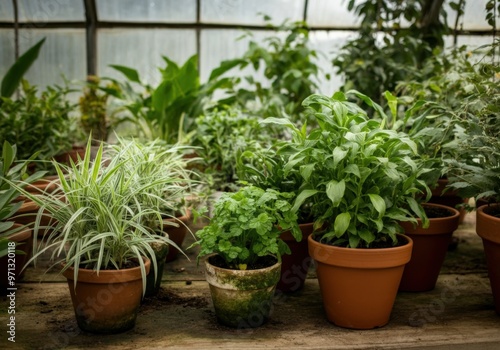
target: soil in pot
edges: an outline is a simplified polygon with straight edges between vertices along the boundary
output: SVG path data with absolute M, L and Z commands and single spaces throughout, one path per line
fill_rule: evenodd
M 101 270 L 98 276 L 95 270 L 80 268 L 78 272 L 78 280 L 75 287 L 74 278 L 74 270 L 71 266 L 62 273 L 67 279 L 73 305 L 78 325 L 84 331 L 95 333 L 118 333 L 126 331 L 134 327 L 136 322 L 137 314 L 141 302 L 143 287 L 140 266 L 136 266 L 119 270 Z M 150 261 L 146 258 L 145 265 L 148 274 L 150 269 Z
M 180 216 L 173 218 L 164 219 L 163 229 L 169 236 L 170 240 L 172 240 L 177 246 L 181 248 L 185 238 L 188 231 L 188 224 L 191 218 L 191 212 L 187 211 L 185 215 Z M 176 247 L 171 246 L 165 258 L 165 262 L 169 262 L 174 260 L 178 257 L 179 251 Z M 178 227 L 171 225 L 172 222 L 177 224 Z
M 401 235 L 399 236 L 400 246 L 388 248 L 357 248 L 357 249 L 338 247 L 317 242 L 311 234 L 308 239 L 309 247 L 309 253 L 315 262 L 319 284 L 327 319 L 336 325 L 341 327 L 355 329 L 371 329 L 384 326 L 388 323 L 405 265 L 410 260 L 413 244 L 411 238 Z
M 307 223 L 305 224 L 300 224 L 299 227 L 302 232 L 302 240 L 298 243 L 290 232 L 286 231 L 281 234 L 281 238 L 289 247 L 291 251 L 291 254 L 286 254 L 282 256 L 281 276 L 276 289 L 281 292 L 286 293 L 295 292 L 302 289 L 310 267 L 312 259 L 309 255 L 307 238 L 313 231 L 313 223 Z
M 236 270 L 228 269 L 217 266 L 217 264 L 221 265 L 220 260 L 213 255 L 205 259 L 206 274 L 206 278 L 209 285 L 213 303 L 218 322 L 224 325 L 235 328 L 253 328 L 258 327 L 265 323 L 269 318 L 272 306 L 275 289 L 280 277 L 281 265 L 275 257 L 270 257 L 271 262 L 262 260 L 255 265 L 246 270 Z M 268 265 L 262 269 L 258 267 Z
M 495 305 L 495 312 L 500 315 L 500 231 L 500 205 L 499 203 L 491 205 L 484 205 L 477 209 L 476 232 L 482 238 L 484 250 L 486 257 L 489 278 Z
M 33 240 L 32 231 L 30 228 L 26 227 L 20 228 L 24 225 L 14 224 L 14 229 L 21 228 L 20 230 L 8 236 L 8 240 L 15 243 L 15 250 L 21 251 L 13 253 L 9 251 L 7 255 L 0 258 L 0 267 L 2 271 L 2 278 L 0 282 L 0 291 L 2 295 L 7 295 L 7 288 L 12 287 L 17 287 L 17 282 L 22 280 L 24 273 L 23 268 L 31 256 Z M 9 284 L 9 271 L 14 273 L 13 285 Z M 9 269 L 13 266 L 14 270 Z
M 453 233 L 457 228 L 459 224 L 460 212 L 456 209 L 438 204 L 428 203 L 424 203 L 423 207 L 429 219 L 430 224 L 428 228 L 423 228 L 421 220 L 417 219 L 417 225 L 415 226 L 410 222 L 401 222 L 405 235 L 409 236 L 413 241 L 413 250 L 411 260 L 405 267 L 399 290 L 409 292 L 419 292 L 428 291 L 434 289 L 451 240 Z

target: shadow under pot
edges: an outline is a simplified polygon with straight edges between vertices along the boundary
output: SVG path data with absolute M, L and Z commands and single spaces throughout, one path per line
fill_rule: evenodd
M 450 243 L 452 239 L 453 232 L 458 228 L 460 217 L 460 212 L 456 209 L 443 205 L 428 203 L 421 204 L 429 219 L 429 228 L 422 228 L 422 222 L 419 218 L 416 225 L 410 222 L 400 222 L 405 234 L 413 240 L 413 250 L 411 259 L 405 268 L 399 289 L 399 291 L 412 292 L 422 292 L 434 289 Z

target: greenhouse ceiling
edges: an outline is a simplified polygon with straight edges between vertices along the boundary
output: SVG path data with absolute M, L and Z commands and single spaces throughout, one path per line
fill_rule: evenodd
M 211 72 L 221 61 L 239 56 L 247 50 L 249 37 L 238 40 L 245 32 L 252 33 L 254 40 L 261 41 L 272 33 L 263 15 L 269 16 L 272 24 L 279 25 L 285 22 L 304 21 L 310 30 L 310 47 L 317 51 L 320 65 L 332 78 L 318 82 L 322 90 L 330 90 L 341 84 L 341 77 L 333 71 L 331 59 L 347 41 L 356 35 L 360 25 L 360 18 L 348 8 L 350 1 L 342 0 L 154 0 L 137 1 L 126 0 L 1 0 L 0 5 L 0 75 L 4 73 L 20 54 L 43 38 L 48 38 L 36 64 L 25 77 L 35 85 L 45 86 L 67 80 L 83 80 L 88 74 L 115 77 L 120 74 L 110 68 L 113 63 L 136 68 L 144 81 L 154 83 L 158 81 L 160 76 L 158 69 L 163 63 L 162 55 L 180 64 L 197 53 L 201 79 L 206 80 Z M 448 15 L 446 21 L 451 30 L 445 38 L 446 46 L 466 44 L 474 46 L 491 42 L 492 28 L 485 19 L 485 7 L 488 0 L 462 1 L 445 1 L 442 7 Z M 456 21 L 457 15 L 453 9 L 456 4 L 463 6 L 463 13 Z M 423 1 L 421 3 L 439 3 L 443 1 Z M 365 2 L 358 0 L 355 5 Z

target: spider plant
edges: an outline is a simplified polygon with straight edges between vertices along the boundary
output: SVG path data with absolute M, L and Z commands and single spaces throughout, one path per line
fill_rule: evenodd
M 79 164 L 72 162 L 67 166 L 53 162 L 61 184 L 61 189 L 53 193 L 46 193 L 40 196 L 34 196 L 24 192 L 41 207 L 35 225 L 33 261 L 48 251 L 52 251 L 53 267 L 62 264 L 62 272 L 73 266 L 75 286 L 78 280 L 79 268 L 94 269 L 98 275 L 100 270 L 117 270 L 140 264 L 144 293 L 146 284 L 146 271 L 143 258 L 154 255 L 151 245 L 155 243 L 173 244 L 168 237 L 154 234 L 146 225 L 146 218 L 155 217 L 162 218 L 158 208 L 146 205 L 137 199 L 154 187 L 168 182 L 168 178 L 157 179 L 152 182 L 146 182 L 141 186 L 136 186 L 136 179 L 128 175 L 126 170 L 129 163 L 135 163 L 134 159 L 119 157 L 108 159 L 103 158 L 103 143 L 99 147 L 95 159 L 91 163 L 91 143 L 89 138 L 84 158 Z M 44 210 L 52 217 L 52 231 L 41 245 L 37 240 L 37 231 L 41 228 L 39 218 Z M 152 259 L 152 264 L 156 277 L 157 267 L 155 259 Z

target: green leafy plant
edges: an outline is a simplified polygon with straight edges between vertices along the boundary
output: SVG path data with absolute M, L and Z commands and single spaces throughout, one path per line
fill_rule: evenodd
M 67 88 L 56 87 L 49 87 L 38 96 L 36 87 L 29 85 L 28 81 L 22 80 L 22 95 L 17 99 L 3 98 L 3 103 L 0 107 L 0 144 L 6 141 L 17 146 L 17 155 L 19 159 L 29 159 L 33 154 L 37 153 L 36 163 L 37 167 L 44 168 L 50 167 L 49 159 L 63 152 L 71 149 L 75 137 L 73 131 L 73 121 L 70 115 L 75 106 L 67 98 L 67 94 L 71 91 Z
M 42 177 L 45 174 L 42 172 L 38 172 L 29 176 L 26 174 L 27 164 L 30 160 L 16 161 L 17 150 L 16 145 L 12 145 L 4 140 L 0 162 L 0 251 L 0 256 L 4 256 L 7 252 L 8 236 L 22 229 L 22 227 L 14 228 L 14 222 L 9 219 L 17 212 L 23 203 L 22 201 L 18 201 L 19 190 L 10 184 L 14 183 L 18 186 L 22 187 Z
M 416 197 L 423 192 L 431 195 L 428 186 L 419 178 L 429 170 L 422 167 L 417 151 L 417 145 L 407 134 L 385 128 L 387 117 L 380 106 L 361 93 L 353 92 L 356 96 L 381 114 L 381 121 L 370 119 L 365 111 L 352 102 L 347 101 L 347 95 L 337 91 L 332 98 L 314 94 L 304 101 L 304 106 L 308 108 L 317 120 L 318 127 L 307 132 L 305 127 L 300 129 L 286 119 L 268 119 L 264 122 L 281 124 L 287 127 L 292 134 L 292 141 L 281 151 L 291 154 L 284 168 L 286 172 L 294 172 L 302 177 L 303 181 L 293 207 L 296 211 L 307 199 L 311 204 L 311 212 L 314 218 L 316 229 L 324 228 L 320 234 L 320 241 L 330 244 L 354 248 L 396 244 L 398 240 L 396 234 L 402 231 L 398 221 L 414 221 L 415 214 L 426 222 L 425 213 Z
M 246 186 L 234 193 L 224 193 L 220 199 L 216 202 L 214 215 L 209 224 L 202 229 L 196 232 L 196 236 L 200 239 L 193 244 L 200 246 L 199 257 L 209 254 L 216 253 L 220 255 L 229 268 L 235 269 L 246 270 L 261 257 L 273 255 L 280 259 L 281 255 L 289 252 L 289 248 L 280 238 L 280 231 L 290 229 L 295 239 L 300 240 L 301 234 L 297 224 L 297 217 L 288 200 L 293 194 L 283 193 L 270 189 L 264 190 L 254 186 Z
M 498 39 L 494 44 L 479 48 L 479 50 L 487 49 L 486 55 L 477 63 L 473 65 L 473 70 L 467 77 L 464 83 L 469 87 L 467 96 L 463 98 L 455 111 L 459 119 L 459 124 L 462 132 L 455 143 L 459 157 L 448 160 L 451 186 L 457 190 L 463 197 L 473 197 L 477 200 L 482 199 L 492 202 L 500 202 L 500 113 L 499 102 L 500 90 L 498 84 L 498 80 L 500 76 L 500 69 L 497 62 L 489 60 L 500 47 L 500 43 Z
M 197 55 L 192 55 L 181 67 L 167 57 L 162 57 L 167 65 L 160 70 L 163 78 L 157 87 L 142 82 L 137 71 L 129 67 L 114 65 L 110 66 L 120 72 L 126 77 L 128 81 L 122 82 L 114 79 L 106 78 L 101 79 L 112 83 L 100 89 L 113 96 L 122 106 L 113 113 L 128 112 L 124 119 L 132 122 L 139 127 L 140 135 L 150 140 L 159 138 L 171 144 L 182 141 L 183 135 L 192 130 L 195 118 L 202 114 L 210 101 L 215 90 L 228 88 L 232 83 L 232 78 L 222 78 L 212 75 L 208 82 L 201 85 L 197 63 Z
M 224 103 L 231 104 L 236 103 L 243 108 L 258 112 L 264 117 L 287 114 L 294 120 L 300 120 L 303 110 L 301 103 L 308 96 L 317 91 L 320 69 L 317 61 L 318 55 L 316 51 L 311 49 L 309 45 L 309 31 L 305 22 L 298 21 L 290 23 L 286 21 L 279 26 L 272 26 L 269 16 L 264 16 L 268 28 L 277 34 L 265 38 L 262 45 L 253 39 L 249 32 L 240 38 L 250 37 L 248 48 L 242 57 L 222 62 L 219 70 L 213 70 L 212 75 L 220 74 L 220 70 L 236 67 L 242 70 L 249 66 L 253 67 L 256 73 L 262 68 L 265 81 L 256 80 L 254 75 L 247 75 L 243 77 L 244 85 L 239 77 L 235 83 L 234 88 L 229 91 Z
M 18 58 L 16 62 L 11 66 L 3 78 L 1 82 L 0 91 L 0 96 L 3 98 L 10 98 L 18 87 L 24 75 L 29 69 L 34 62 L 38 57 L 40 50 L 42 46 L 45 41 L 45 37 L 29 49 L 22 55 Z M 4 99 L 0 99 L 0 107 L 2 104 Z
M 201 175 L 211 189 L 221 191 L 228 190 L 233 191 L 239 187 L 236 167 L 240 154 L 246 151 L 255 150 L 265 146 L 272 138 L 272 130 L 266 130 L 259 123 L 259 117 L 243 112 L 237 105 L 225 109 L 209 111 L 196 119 L 196 132 L 192 136 L 190 143 L 197 148 L 196 153 L 203 160 L 202 164 L 203 170 Z
M 150 228 L 153 232 L 157 232 L 161 227 L 163 217 L 175 217 L 176 213 L 185 211 L 188 204 L 186 198 L 193 194 L 192 186 L 193 180 L 192 172 L 186 168 L 191 160 L 184 158 L 184 153 L 191 148 L 186 146 L 174 145 L 168 145 L 159 140 L 143 143 L 135 139 L 126 139 L 118 137 L 116 144 L 111 145 L 106 151 L 106 155 L 118 162 L 123 162 L 121 171 L 127 179 L 129 190 L 135 194 L 129 204 L 133 211 L 151 209 L 151 213 L 143 216 L 145 226 Z
M 38 220 L 35 224 L 34 232 L 33 262 L 45 252 L 51 252 L 51 258 L 56 261 L 53 266 L 58 266 L 63 263 L 62 271 L 74 266 L 74 279 L 76 285 L 79 268 L 94 269 L 98 274 L 100 270 L 119 269 L 140 264 L 144 289 L 146 285 L 146 273 L 143 257 L 155 255 L 150 245 L 157 243 L 174 244 L 167 237 L 154 234 L 145 224 L 145 217 L 155 216 L 162 217 L 156 208 L 145 206 L 134 200 L 148 185 L 137 188 L 128 186 L 135 180 L 125 176 L 124 165 L 135 160 L 116 158 L 103 160 L 103 144 L 101 144 L 95 156 L 95 160 L 91 162 L 91 143 L 89 138 L 83 160 L 77 164 L 72 163 L 68 166 L 54 162 L 61 186 L 59 191 L 35 196 L 23 191 L 23 194 L 40 205 L 39 217 L 44 211 L 52 218 L 51 233 L 44 237 L 44 242 L 38 242 L 37 233 L 41 227 Z M 154 258 L 152 264 L 156 277 L 157 265 Z M 133 207 L 129 203 L 135 203 Z M 158 185 L 154 183 L 149 186 Z

